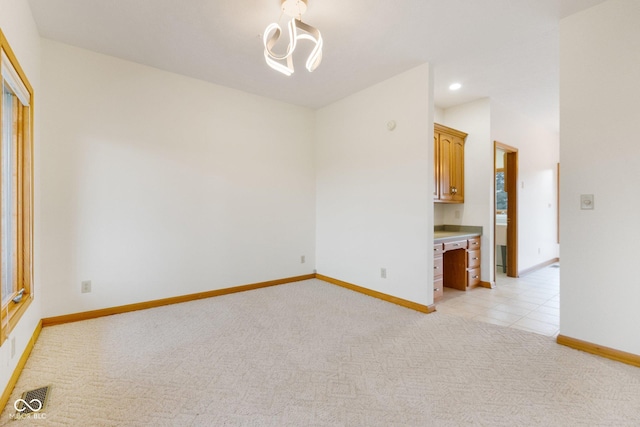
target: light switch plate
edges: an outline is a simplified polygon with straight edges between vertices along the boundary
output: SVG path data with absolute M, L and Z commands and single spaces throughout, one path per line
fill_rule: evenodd
M 592 194 L 582 194 L 580 197 L 580 209 L 583 210 L 593 210 L 594 208 L 594 195 Z

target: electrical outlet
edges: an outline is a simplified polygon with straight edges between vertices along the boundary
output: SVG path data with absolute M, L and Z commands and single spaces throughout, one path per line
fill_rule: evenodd
M 385 268 L 381 268 L 380 272 L 381 274 L 381 278 L 382 278 L 386 279 L 387 277 L 387 269 Z
M 89 293 L 92 291 L 91 282 L 92 281 L 82 281 L 81 284 L 81 293 Z
M 301 262 L 303 265 L 306 261 L 306 258 L 303 254 L 301 257 Z

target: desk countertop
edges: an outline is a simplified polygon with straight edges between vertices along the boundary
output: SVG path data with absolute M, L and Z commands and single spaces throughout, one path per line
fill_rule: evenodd
M 445 243 L 450 241 L 466 239 L 477 237 L 482 235 L 482 227 L 468 226 L 436 226 L 434 230 L 434 243 Z

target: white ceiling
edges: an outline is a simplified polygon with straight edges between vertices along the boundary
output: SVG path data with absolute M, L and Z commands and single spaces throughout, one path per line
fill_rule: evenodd
M 28 0 L 41 36 L 84 48 L 294 104 L 316 108 L 321 107 L 425 62 L 431 62 L 434 68 L 436 105 L 444 108 L 485 97 L 489 97 L 529 116 L 543 125 L 558 129 L 559 19 L 602 2 L 595 0 L 309 0 L 309 8 L 302 20 L 321 30 L 324 41 L 323 62 L 315 72 L 305 71 L 303 55 L 295 61 L 296 74 L 287 77 L 270 69 L 264 62 L 261 34 L 268 24 L 279 19 L 281 0 Z M 447 85 L 457 80 L 465 86 L 453 94 Z

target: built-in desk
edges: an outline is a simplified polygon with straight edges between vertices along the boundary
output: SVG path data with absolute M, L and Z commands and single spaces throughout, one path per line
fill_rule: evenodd
M 434 231 L 434 301 L 442 297 L 444 286 L 464 291 L 480 284 L 481 248 L 481 241 L 482 227 L 462 226 L 437 226 Z

